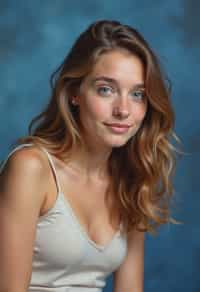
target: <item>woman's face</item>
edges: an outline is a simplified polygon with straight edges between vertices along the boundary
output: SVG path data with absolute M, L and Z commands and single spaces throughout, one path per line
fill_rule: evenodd
M 81 84 L 79 94 L 76 98 L 79 106 L 80 121 L 84 132 L 84 136 L 88 142 L 99 146 L 103 145 L 107 147 L 119 147 L 124 145 L 136 132 L 140 126 L 144 118 L 147 107 L 147 101 L 145 97 L 144 78 L 144 69 L 141 60 L 137 57 L 125 51 L 113 51 L 102 54 L 93 68 L 92 72 L 84 78 Z

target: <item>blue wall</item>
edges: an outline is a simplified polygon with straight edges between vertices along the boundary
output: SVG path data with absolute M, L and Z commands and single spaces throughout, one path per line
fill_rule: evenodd
M 37 0 L 0 0 L 0 7 L 0 101 L 0 159 L 3 159 L 10 149 L 10 144 L 18 137 L 27 133 L 27 126 L 30 121 L 43 107 L 47 101 L 50 90 L 48 81 L 51 73 L 62 60 L 75 39 L 90 23 L 98 19 L 115 19 L 136 27 L 150 43 L 162 60 L 173 85 L 173 94 L 172 98 L 176 114 L 176 131 L 184 145 L 184 150 L 188 152 L 178 163 L 175 182 L 177 206 L 174 210 L 174 217 L 185 222 L 183 226 L 165 226 L 161 228 L 157 237 L 147 236 L 145 258 L 145 291 L 152 292 L 200 291 L 199 263 L 200 259 L 200 233 L 199 222 L 200 200 L 200 176 L 198 171 L 200 163 L 200 130 L 199 115 L 200 111 L 199 86 L 199 66 L 200 55 L 199 51 L 200 43 L 199 31 L 200 23 L 200 2 L 196 0 L 173 0 L 169 1 L 147 0 L 130 1 L 102 0 L 72 0 L 45 0 L 41 1 Z M 111 291 L 112 277 L 110 277 L 105 291 Z

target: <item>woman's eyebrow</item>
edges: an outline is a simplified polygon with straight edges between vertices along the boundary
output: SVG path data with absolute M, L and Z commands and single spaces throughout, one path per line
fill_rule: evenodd
M 98 81 L 105 81 L 107 82 L 116 84 L 118 87 L 118 83 L 117 80 L 114 79 L 109 77 L 103 76 L 98 76 L 100 77 L 93 78 L 91 81 L 92 85 L 93 84 Z M 133 88 L 137 88 L 138 89 L 143 88 L 141 89 L 145 88 L 145 87 L 144 83 L 138 83 L 134 85 L 133 84 Z
M 97 77 L 93 79 L 92 78 L 92 83 L 94 83 L 98 81 L 105 81 L 111 83 L 118 84 L 118 83 L 115 79 L 108 77 L 104 76 L 101 76 Z

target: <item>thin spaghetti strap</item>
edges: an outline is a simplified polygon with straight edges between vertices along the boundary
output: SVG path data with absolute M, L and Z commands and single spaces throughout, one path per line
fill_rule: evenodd
M 31 143 L 25 143 L 18 145 L 18 146 L 11 150 L 9 154 L 7 156 L 5 160 L 4 159 L 0 165 L 0 173 L 1 173 L 9 158 L 13 153 L 19 149 L 23 148 L 25 146 L 31 146 L 35 144 Z M 46 149 L 40 146 L 41 149 L 46 153 L 51 166 L 54 174 L 55 179 L 58 192 L 59 194 L 61 189 L 60 187 L 58 179 L 56 172 L 56 170 L 52 159 L 50 155 Z
M 48 158 L 50 164 L 52 168 L 54 175 L 57 188 L 58 194 L 61 192 L 61 189 L 58 178 L 56 171 L 56 167 L 55 169 L 54 163 L 50 154 L 49 153 L 44 147 L 40 146 L 40 147 L 46 154 Z
M 9 153 L 6 158 L 6 160 L 5 158 L 2 162 L 2 164 L 0 164 L 0 174 L 6 164 L 8 160 L 13 153 L 19 149 L 23 148 L 25 146 L 31 146 L 34 144 L 30 143 L 24 143 L 22 144 L 21 144 L 17 146 L 9 152 Z

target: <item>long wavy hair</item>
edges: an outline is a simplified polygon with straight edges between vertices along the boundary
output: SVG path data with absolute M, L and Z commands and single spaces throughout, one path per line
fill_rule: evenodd
M 140 58 L 144 66 L 145 72 L 145 91 L 148 102 L 148 108 L 142 124 L 137 132 L 124 146 L 113 148 L 108 161 L 108 169 L 110 178 L 106 193 L 106 198 L 110 213 L 111 223 L 116 218 L 120 218 L 127 233 L 134 228 L 141 231 L 148 231 L 154 234 L 157 228 L 162 224 L 173 221 L 170 214 L 170 207 L 174 192 L 173 181 L 175 170 L 177 149 L 172 144 L 171 137 L 180 143 L 180 140 L 174 132 L 175 115 L 170 101 L 171 91 L 170 83 L 163 71 L 157 57 L 148 44 L 137 30 L 129 26 L 116 21 L 101 20 L 91 24 L 79 37 L 74 44 L 63 62 L 51 76 L 50 81 L 52 91 L 50 101 L 44 110 L 29 123 L 28 136 L 17 139 L 17 143 L 34 143 L 39 146 L 47 147 L 50 152 L 58 158 L 67 161 L 76 147 L 84 147 L 84 143 L 78 123 L 79 113 L 77 109 L 70 101 L 70 96 L 76 94 L 82 81 L 90 72 L 92 68 L 102 54 L 115 50 L 123 49 Z

